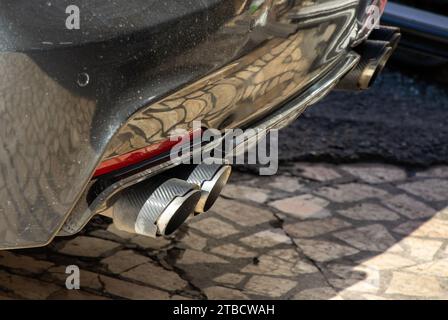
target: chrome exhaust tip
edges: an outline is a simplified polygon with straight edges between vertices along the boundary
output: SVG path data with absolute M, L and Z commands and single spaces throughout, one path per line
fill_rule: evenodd
M 398 45 L 401 38 L 401 33 L 400 29 L 396 27 L 386 26 L 380 26 L 379 28 L 375 29 L 372 30 L 371 34 L 369 39 L 372 40 L 385 41 L 389 43 L 388 45 L 392 48 L 394 52 Z
M 383 69 L 394 51 L 394 49 L 390 46 L 389 42 L 377 40 L 366 40 L 358 49 L 358 53 L 362 56 L 357 66 L 353 69 L 341 80 L 337 86 L 337 89 L 346 90 L 365 90 L 371 87 Z
M 192 190 L 183 196 L 177 197 L 173 200 L 160 216 L 156 223 L 158 228 L 158 234 L 161 235 L 166 236 L 170 235 L 176 231 L 187 219 L 190 216 L 194 213 L 195 208 L 201 197 L 199 190 Z
M 218 198 L 223 189 L 227 183 L 231 173 L 232 169 L 230 165 L 210 165 L 202 164 L 197 166 L 196 166 L 187 179 L 187 182 L 196 184 L 200 187 L 201 193 L 201 197 L 195 209 L 195 214 L 200 214 L 206 212 L 211 209 L 211 208 Z
M 358 89 L 363 90 L 370 88 L 376 80 L 378 76 L 383 70 L 387 62 L 390 58 L 393 52 L 393 48 L 389 44 L 388 42 L 376 40 L 370 40 L 365 43 L 363 50 L 365 59 L 362 58 L 358 66 L 361 71 L 358 81 Z
M 401 33 L 399 28 L 384 26 L 379 26 L 381 27 L 372 31 L 368 40 L 355 48 L 361 57 L 358 65 L 347 74 L 339 83 L 336 88 L 343 90 L 364 90 L 370 88 L 374 83 L 379 75 L 383 70 L 387 62 L 397 47 L 400 39 L 401 39 Z
M 178 229 L 194 211 L 197 204 L 201 198 L 201 192 L 198 186 L 179 179 L 166 179 L 163 177 L 156 177 L 123 191 L 112 208 L 111 214 L 115 224 L 118 229 L 129 232 L 151 237 L 164 236 L 168 236 Z
M 224 164 L 207 164 L 203 163 L 198 165 L 180 165 L 168 173 L 172 176 L 182 179 L 191 184 L 197 185 L 201 191 L 201 196 L 194 210 L 196 215 L 206 212 L 210 209 L 218 198 L 224 187 L 226 185 L 231 174 L 232 169 L 230 165 Z

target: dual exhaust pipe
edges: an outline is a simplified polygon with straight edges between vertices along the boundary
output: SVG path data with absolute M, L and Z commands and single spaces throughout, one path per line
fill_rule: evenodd
M 360 61 L 357 66 L 353 69 L 341 80 L 337 86 L 337 89 L 346 90 L 365 90 L 371 87 L 384 68 L 387 62 L 397 47 L 401 37 L 400 28 L 381 26 L 379 27 L 381 28 L 373 30 L 368 40 L 354 49 L 361 55 Z
M 211 208 L 229 179 L 231 172 L 231 166 L 227 165 L 212 164 L 210 165 L 202 164 L 197 166 L 187 165 L 181 165 L 165 173 L 129 188 L 121 193 L 111 210 L 110 214 L 117 228 L 124 231 L 151 237 L 168 236 L 179 228 L 189 216 L 206 212 Z

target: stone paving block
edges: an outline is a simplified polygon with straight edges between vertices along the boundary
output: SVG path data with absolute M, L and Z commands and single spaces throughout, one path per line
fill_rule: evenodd
M 375 184 L 389 182 L 400 181 L 405 180 L 407 176 L 406 172 L 402 169 L 394 166 L 385 165 L 381 164 L 359 164 L 357 165 L 347 165 L 340 167 L 344 170 L 348 172 L 352 175 L 368 183 Z
M 385 300 L 389 300 L 389 299 L 383 296 L 376 295 L 370 294 L 363 294 L 362 297 L 366 300 L 371 300 L 378 301 Z
M 416 236 L 416 234 L 423 234 L 417 229 L 420 229 L 425 223 L 426 222 L 418 221 L 408 221 L 401 224 L 393 229 L 394 232 L 399 234 L 402 235 Z
M 244 227 L 249 227 L 258 225 L 264 223 L 268 222 L 275 219 L 274 214 L 268 210 L 245 204 L 236 201 L 219 198 L 213 206 L 212 211 L 227 219 L 231 220 L 235 223 Z
M 344 297 L 351 296 L 350 300 L 356 299 L 360 299 L 363 293 L 374 293 L 372 294 L 378 293 L 379 287 L 372 284 L 364 279 L 365 280 L 342 279 L 330 279 L 329 281 L 333 287 L 338 288 L 340 296 Z
M 302 274 L 306 274 L 318 272 L 318 269 L 311 264 L 302 260 L 299 260 L 297 255 L 292 259 L 288 260 L 279 258 L 278 256 L 268 255 L 270 254 L 266 254 L 259 257 L 256 263 L 251 263 L 245 266 L 241 271 L 243 273 L 253 274 L 268 275 L 290 277 L 295 277 Z
M 295 246 L 288 246 L 287 248 L 283 249 L 276 249 L 270 250 L 266 252 L 265 253 L 278 259 L 286 261 L 297 261 L 301 260 L 297 250 Z
M 127 242 L 128 240 L 122 238 L 106 230 L 102 229 L 96 229 L 84 234 L 86 236 L 108 240 L 119 243 Z
M 329 211 L 325 208 L 328 206 L 329 202 L 323 199 L 316 197 L 312 195 L 299 195 L 301 196 L 292 197 L 284 199 L 271 202 L 269 205 L 284 213 L 291 215 L 293 217 L 301 219 L 312 219 L 325 218 L 331 215 Z
M 154 264 L 155 263 L 147 262 L 149 263 L 142 264 L 134 268 L 122 273 L 121 276 L 127 278 L 131 279 L 163 289 L 170 291 L 181 290 L 188 286 L 188 283 L 184 280 L 176 273 L 173 271 L 168 271 L 161 267 Z
M 112 295 L 127 299 L 144 300 L 148 299 L 149 300 L 153 299 L 155 300 L 168 299 L 170 295 L 166 292 L 152 288 L 139 285 L 130 282 L 117 279 L 101 275 L 100 278 L 101 281 L 104 285 L 104 291 Z
M 182 264 L 186 265 L 203 264 L 222 264 L 227 263 L 229 262 L 225 260 L 214 255 L 209 254 L 199 251 L 187 249 L 182 255 L 181 258 L 176 261 L 178 265 L 179 264 L 182 265 Z
M 436 212 L 436 210 L 404 194 L 400 194 L 395 196 L 384 199 L 382 202 L 385 206 L 410 219 L 422 219 L 432 217 Z
M 245 277 L 245 275 L 238 274 L 234 273 L 226 273 L 215 278 L 214 281 L 218 282 L 219 283 L 232 285 L 236 285 L 242 282 Z
M 239 232 L 235 227 L 228 223 L 213 217 L 209 217 L 198 221 L 189 223 L 188 226 L 214 238 L 223 238 L 235 234 Z
M 437 260 L 421 264 L 419 264 L 415 266 L 409 267 L 403 270 L 404 271 L 412 273 L 427 275 L 446 278 L 448 277 L 448 259 L 440 259 L 442 260 Z
M 435 166 L 437 167 L 430 168 L 430 169 L 419 172 L 415 175 L 418 177 L 422 177 L 441 178 L 448 178 L 448 166 Z
M 171 244 L 171 241 L 163 237 L 155 238 L 156 239 L 149 237 L 137 235 L 131 239 L 131 243 L 135 244 L 140 247 L 146 249 L 151 250 L 159 250 L 166 247 Z
M 379 270 L 383 270 L 398 269 L 417 264 L 414 260 L 409 259 L 397 254 L 389 253 L 386 252 L 366 260 L 360 260 L 358 261 L 360 265 L 366 266 L 373 269 Z
M 221 194 L 228 198 L 242 200 L 247 200 L 260 203 L 264 203 L 269 197 L 269 190 L 259 188 L 255 188 L 246 186 L 231 184 L 227 184 L 223 190 Z
M 99 238 L 88 237 L 84 236 L 79 236 L 64 244 L 62 248 L 57 251 L 60 253 L 73 256 L 89 257 L 96 258 L 102 256 L 107 253 L 113 250 L 119 248 L 120 244 L 108 240 L 104 240 Z
M 248 292 L 260 296 L 278 298 L 286 294 L 296 286 L 296 282 L 291 280 L 284 279 L 275 277 L 259 276 L 252 276 L 246 284 L 245 288 Z
M 191 298 L 180 295 L 175 295 L 171 296 L 170 300 L 180 301 L 181 300 L 192 300 Z
M 0 282 L 1 286 L 16 295 L 26 299 L 39 299 L 39 300 L 48 298 L 52 294 L 61 289 L 62 288 L 53 284 L 34 279 L 29 277 L 25 277 L 12 274 L 0 270 Z
M 339 232 L 334 234 L 335 237 L 347 243 L 356 248 L 361 250 L 382 252 L 387 250 L 394 246 L 398 242 L 388 231 L 384 226 L 379 224 L 378 224 L 368 226 L 345 231 Z
M 448 180 L 436 179 L 426 179 L 426 180 L 407 183 L 401 185 L 398 187 L 410 193 L 425 199 L 429 201 L 442 201 L 447 199 Z
M 444 242 L 433 240 L 423 239 L 411 237 L 406 237 L 400 241 L 401 246 L 408 252 L 409 256 L 418 261 L 420 260 L 425 261 L 429 261 L 433 260 L 435 255 L 440 249 Z
M 337 275 L 337 278 L 331 278 L 328 280 L 332 286 L 339 288 L 341 296 L 345 292 L 372 293 L 376 293 L 380 290 L 381 284 L 381 272 L 376 268 L 363 265 L 343 265 L 333 264 L 327 267 L 331 272 Z
M 180 243 L 189 248 L 201 251 L 202 250 L 207 246 L 207 239 L 198 235 L 190 230 L 187 230 L 187 231 L 180 240 Z
M 269 248 L 277 245 L 284 244 L 291 244 L 292 242 L 290 238 L 286 235 L 282 229 L 275 229 L 269 230 L 259 232 L 244 238 L 240 239 L 241 242 L 251 247 L 256 248 Z
M 396 232 L 403 235 L 415 237 L 419 237 L 433 239 L 448 239 L 448 221 L 439 219 L 432 219 L 425 222 L 416 222 L 412 221 L 406 222 L 400 225 L 393 230 Z
M 350 227 L 351 224 L 342 220 L 335 218 L 327 218 L 327 219 L 307 221 L 300 222 L 289 224 L 284 225 L 284 229 L 288 235 L 297 238 L 310 238 L 330 233 L 334 231 Z
M 322 262 L 326 262 L 338 259 L 358 253 L 359 251 L 353 248 L 347 246 L 343 246 L 332 242 L 324 241 L 311 240 L 299 239 L 295 239 L 295 242 L 299 248 L 303 251 L 305 255 L 315 261 Z
M 120 229 L 117 229 L 114 223 L 112 223 L 108 226 L 107 231 L 115 235 L 124 240 L 126 240 L 134 238 L 136 235 L 134 234 L 119 230 Z
M 208 299 L 213 300 L 244 300 L 248 299 L 247 295 L 246 295 L 240 291 L 237 290 L 224 287 L 217 286 L 213 286 L 213 287 L 206 288 L 205 287 L 204 292 Z
M 327 166 L 322 165 L 308 164 L 298 164 L 294 166 L 299 175 L 305 178 L 316 181 L 322 182 L 329 181 L 337 179 L 341 177 L 339 173 L 333 169 Z
M 18 255 L 8 251 L 0 251 L 0 266 L 16 269 L 21 269 L 31 273 L 41 273 L 50 268 L 55 264 L 47 261 L 39 260 L 34 258 L 22 255 Z
M 52 300 L 109 300 L 109 298 L 100 295 L 94 294 L 80 290 L 69 290 L 64 288 L 50 295 L 47 299 Z
M 109 257 L 100 261 L 107 266 L 108 270 L 114 273 L 119 274 L 136 266 L 150 261 L 150 258 L 137 254 L 130 250 L 120 251 Z
M 410 297 L 432 297 L 447 298 L 447 292 L 443 290 L 439 282 L 436 277 L 430 276 L 426 276 L 419 274 L 415 274 L 400 272 L 394 272 L 390 283 L 385 293 L 388 294 L 398 294 Z
M 436 213 L 434 216 L 436 218 L 444 220 L 448 220 L 448 207 L 444 208 Z
M 13 298 L 12 297 L 7 295 L 4 293 L 0 293 L 0 301 L 13 300 Z
M 363 200 L 375 198 L 381 198 L 385 197 L 388 193 L 382 189 L 364 184 L 356 183 L 351 183 L 347 184 L 338 185 L 333 187 L 325 187 L 318 190 L 317 193 L 322 196 L 331 200 L 332 201 L 341 203 L 344 202 L 357 202 Z
M 339 300 L 343 299 L 339 295 L 337 291 L 331 287 L 319 287 L 321 288 L 317 288 L 307 289 L 300 292 L 293 297 L 294 300 Z
M 255 257 L 256 253 L 239 246 L 232 244 L 226 244 L 216 247 L 211 250 L 212 253 L 232 258 L 248 258 Z
M 340 210 L 337 212 L 345 217 L 355 220 L 362 221 L 397 221 L 400 217 L 396 213 L 380 205 L 368 203 L 362 203 L 343 210 Z
M 292 193 L 294 193 L 298 191 L 302 191 L 306 190 L 306 186 L 298 181 L 298 179 L 293 177 L 282 176 L 279 176 L 275 177 L 273 182 L 269 183 L 269 187 L 277 189 L 281 191 L 286 191 Z

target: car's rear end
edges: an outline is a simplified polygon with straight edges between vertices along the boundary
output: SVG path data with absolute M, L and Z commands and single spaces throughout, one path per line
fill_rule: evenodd
M 76 11 L 66 10 L 74 1 L 0 0 L 0 66 L 2 70 L 0 89 L 0 249 L 45 246 L 54 236 L 75 234 L 96 214 L 111 216 L 120 229 L 150 236 L 171 234 L 191 215 L 208 211 L 231 173 L 228 163 L 180 165 L 170 151 L 180 142 L 172 137 L 191 138 L 202 146 L 182 153 L 182 160 L 190 159 L 196 150 L 203 151 L 214 147 L 219 141 L 204 141 L 200 136 L 211 128 L 223 133 L 230 128 L 254 129 L 266 131 L 283 127 L 298 117 L 308 105 L 314 103 L 339 84 L 340 88 L 359 90 L 370 86 L 396 46 L 399 36 L 398 29 L 381 29 L 373 31 L 387 1 L 355 0 L 302 1 L 286 0 L 236 0 L 168 1 L 134 0 L 130 1 L 80 0 L 75 4 L 79 10 L 80 28 L 67 28 L 67 18 Z M 234 140 L 233 150 L 257 138 L 257 134 Z

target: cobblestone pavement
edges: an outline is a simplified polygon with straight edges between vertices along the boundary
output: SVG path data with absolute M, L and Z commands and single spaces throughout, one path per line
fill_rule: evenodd
M 211 212 L 188 222 L 173 238 L 154 240 L 117 231 L 106 218 L 96 218 L 79 237 L 58 239 L 47 248 L 0 253 L 0 298 L 64 299 L 73 298 L 102 299 L 120 298 L 137 299 L 274 299 L 393 299 L 448 298 L 448 167 L 435 167 L 422 171 L 408 170 L 398 167 L 379 164 L 334 165 L 297 163 L 283 168 L 277 177 L 259 177 L 245 173 L 235 173 L 233 179 Z M 66 266 L 76 264 L 81 268 L 81 290 L 65 290 Z

